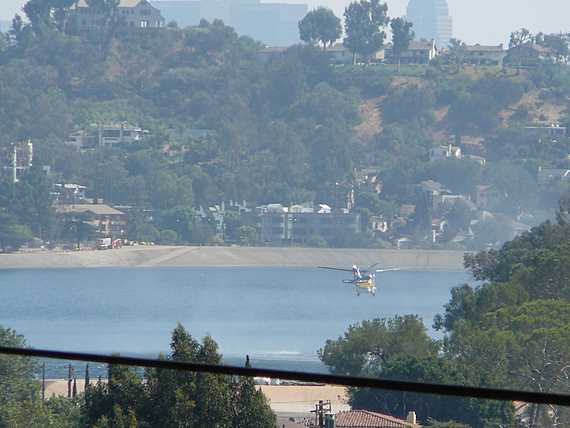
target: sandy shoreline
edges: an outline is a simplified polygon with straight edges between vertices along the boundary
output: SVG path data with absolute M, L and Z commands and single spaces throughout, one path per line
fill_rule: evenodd
M 47 251 L 26 253 L 0 254 L 0 269 L 90 268 L 103 267 L 122 267 L 126 268 L 143 267 L 313 267 L 322 265 L 343 267 L 350 266 L 355 263 L 364 266 L 379 263 L 383 266 L 397 267 L 411 271 L 431 271 L 454 272 L 463 271 L 463 253 L 456 251 L 341 249 L 284 248 L 254 247 L 203 247 L 181 246 L 163 246 L 145 247 L 141 246 L 99 251 L 93 250 L 74 252 L 53 252 Z
M 269 401 L 273 411 L 279 415 L 302 416 L 309 416 L 315 405 L 320 400 L 330 400 L 334 413 L 351 409 L 347 404 L 348 396 L 346 388 L 338 386 L 326 385 L 258 385 L 257 388 L 262 391 Z M 46 379 L 46 397 L 59 396 L 66 397 L 68 392 L 68 382 L 64 379 Z M 83 378 L 76 379 L 77 393 L 83 393 L 85 383 Z

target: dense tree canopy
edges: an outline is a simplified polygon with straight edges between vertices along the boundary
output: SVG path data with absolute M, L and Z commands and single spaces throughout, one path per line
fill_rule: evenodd
M 407 21 L 403 18 L 395 18 L 390 21 L 390 25 L 392 34 L 392 50 L 396 60 L 397 71 L 401 70 L 400 69 L 401 56 L 409 47 L 410 43 L 414 38 L 414 33 L 412 29 L 413 23 Z
M 340 19 L 334 15 L 333 10 L 323 7 L 319 7 L 314 10 L 310 11 L 299 23 L 300 39 L 305 42 L 314 45 L 321 44 L 325 51 L 327 46 L 331 46 L 335 41 L 339 39 L 342 33 L 342 28 Z
M 344 44 L 349 50 L 367 60 L 382 47 L 386 36 L 385 28 L 388 23 L 387 11 L 388 11 L 387 5 L 379 0 L 361 0 L 350 3 L 346 8 L 344 13 L 345 21 L 345 33 Z
M 420 320 L 412 316 L 398 317 L 392 320 L 365 321 L 349 327 L 343 338 L 328 342 L 319 352 L 320 358 L 334 373 L 370 375 L 390 379 L 527 389 L 544 392 L 568 392 L 570 388 L 568 381 L 570 310 L 569 242 L 570 227 L 566 220 L 568 209 L 565 199 L 562 203 L 558 223 L 548 222 L 507 243 L 499 250 L 486 251 L 465 257 L 465 266 L 479 282 L 478 286 L 464 285 L 454 288 L 444 313 L 435 318 L 434 327 L 446 333 L 442 342 L 428 338 Z M 350 394 L 351 404 L 358 408 L 375 409 L 403 416 L 411 409 L 416 411 L 421 420 L 456 421 L 475 427 L 511 425 L 515 417 L 511 405 L 476 400 L 454 399 L 362 389 L 353 389 Z M 563 408 L 532 405 L 526 408 L 524 415 L 530 426 L 549 426 L 568 423 L 568 414 Z M 391 341 L 392 333 L 397 341 L 397 346 Z

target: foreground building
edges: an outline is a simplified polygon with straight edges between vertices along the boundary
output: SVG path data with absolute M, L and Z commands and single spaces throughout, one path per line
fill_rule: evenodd
M 421 428 L 421 425 L 417 424 L 415 412 L 409 412 L 406 420 L 401 419 L 385 414 L 364 410 L 353 410 L 351 411 L 341 412 L 335 415 L 335 424 L 336 428 Z
M 447 47 L 453 35 L 453 30 L 452 19 L 450 15 L 447 0 L 410 0 L 407 10 L 407 20 L 413 23 L 413 29 L 415 33 L 416 39 L 424 39 L 429 40 L 434 39 L 437 46 L 441 48 Z

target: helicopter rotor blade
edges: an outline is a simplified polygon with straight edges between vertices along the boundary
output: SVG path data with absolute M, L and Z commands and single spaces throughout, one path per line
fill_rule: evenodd
M 352 272 L 352 269 L 337 268 L 333 267 L 318 266 L 317 268 L 322 269 L 337 271 L 348 272 Z
M 400 271 L 403 269 L 399 268 L 389 268 L 385 269 L 379 269 L 374 272 L 380 273 L 385 272 L 396 271 Z
M 371 265 L 365 270 L 368 271 L 374 271 L 372 270 L 380 264 L 381 263 L 375 263 Z

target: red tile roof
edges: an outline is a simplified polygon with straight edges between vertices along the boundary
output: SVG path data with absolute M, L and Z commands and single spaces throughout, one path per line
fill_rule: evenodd
M 387 415 L 379 413 L 363 410 L 352 410 L 354 411 L 341 412 L 336 415 L 336 427 L 339 428 L 421 428 L 421 426 L 409 423 L 404 420 Z

